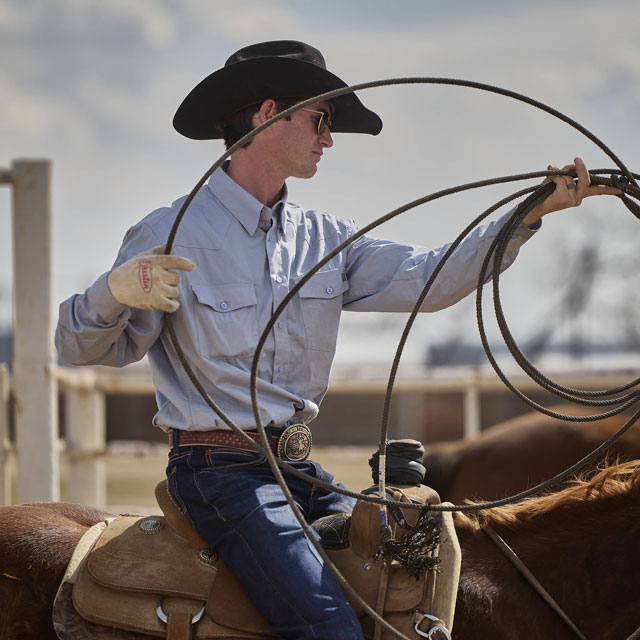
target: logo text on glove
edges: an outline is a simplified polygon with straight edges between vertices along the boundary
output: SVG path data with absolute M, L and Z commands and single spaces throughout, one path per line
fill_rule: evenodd
M 139 278 L 141 286 L 144 292 L 149 293 L 152 288 L 152 261 L 145 259 L 139 259 Z

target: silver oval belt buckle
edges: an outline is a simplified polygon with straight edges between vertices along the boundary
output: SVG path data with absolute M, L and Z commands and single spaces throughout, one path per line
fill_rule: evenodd
M 312 443 L 312 435 L 310 429 L 304 424 L 300 423 L 289 426 L 282 433 L 278 441 L 277 452 L 279 458 L 286 461 L 304 461 L 310 454 Z

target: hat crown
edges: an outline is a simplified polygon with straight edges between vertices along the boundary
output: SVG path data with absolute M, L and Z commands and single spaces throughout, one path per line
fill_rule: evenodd
M 326 64 L 321 52 L 317 49 L 303 42 L 291 40 L 278 40 L 276 41 L 270 41 L 249 45 L 239 50 L 229 57 L 225 64 L 225 67 L 248 60 L 259 58 L 289 58 L 312 64 L 326 70 Z

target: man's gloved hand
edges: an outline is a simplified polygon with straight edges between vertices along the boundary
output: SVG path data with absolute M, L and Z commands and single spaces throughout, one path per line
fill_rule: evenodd
M 161 245 L 148 252 L 137 255 L 109 273 L 107 277 L 107 284 L 112 295 L 121 304 L 140 309 L 152 309 L 173 312 L 178 309 L 179 303 L 176 299 L 179 292 L 178 287 L 181 281 L 181 275 L 170 269 L 178 269 L 191 272 L 195 267 L 194 263 L 183 257 L 164 254 L 166 245 Z

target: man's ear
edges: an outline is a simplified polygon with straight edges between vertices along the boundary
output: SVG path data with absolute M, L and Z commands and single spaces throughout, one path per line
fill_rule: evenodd
M 272 99 L 266 99 L 261 105 L 259 109 L 256 113 L 254 117 L 254 126 L 258 126 L 262 124 L 271 118 L 275 116 L 278 112 L 276 101 Z

